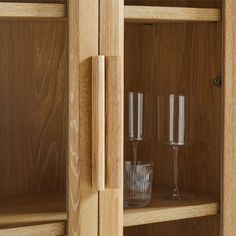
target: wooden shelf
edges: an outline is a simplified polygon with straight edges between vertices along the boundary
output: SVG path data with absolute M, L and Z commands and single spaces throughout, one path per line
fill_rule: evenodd
M 0 5 L 0 17 L 18 17 L 29 18 L 27 17 L 34 18 L 62 18 L 66 16 L 65 4 L 43 3 L 19 3 L 11 2 L 13 3 L 7 2 L 1 2 Z
M 13 236 L 40 236 L 38 235 L 47 236 L 55 236 L 64 235 L 66 231 L 66 223 L 64 222 L 57 222 L 55 223 L 46 224 L 38 225 L 33 225 L 21 227 L 10 228 L 0 229 L 0 236 L 4 236 L 8 235 Z
M 203 8 L 198 8 L 176 7 L 166 7 L 144 6 L 125 6 L 124 14 L 125 18 L 125 22 L 136 23 L 149 23 L 164 22 L 175 21 L 173 22 L 183 21 L 212 22 L 216 22 L 221 20 L 221 9 Z
M 66 221 L 67 217 L 66 212 L 66 205 L 65 194 L 59 193 L 47 193 L 43 194 L 38 194 L 16 197 L 0 198 L 0 227 L 9 227 L 19 225 L 38 224 L 48 222 L 46 223 L 61 221 Z
M 213 215 L 217 214 L 219 210 L 218 202 L 212 197 L 205 194 L 197 193 L 188 193 L 188 195 L 192 195 L 195 197 L 191 200 L 175 201 L 167 200 L 163 200 L 164 196 L 168 194 L 166 190 L 155 189 L 153 193 L 152 200 L 151 204 L 147 207 L 143 208 L 129 209 L 124 209 L 124 227 L 131 226 L 162 222 L 178 220 L 183 219 L 201 217 L 206 216 Z

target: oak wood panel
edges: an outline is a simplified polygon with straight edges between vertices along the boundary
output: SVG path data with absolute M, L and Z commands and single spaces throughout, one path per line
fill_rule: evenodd
M 236 43 L 236 37 L 235 22 L 236 18 L 235 14 L 236 8 L 236 2 L 231 0 L 225 0 L 224 3 L 224 94 L 225 92 L 224 101 L 224 149 L 223 172 L 223 179 L 222 212 L 222 236 L 232 236 L 236 234 L 236 229 L 234 226 L 236 222 L 236 214 L 235 210 L 236 204 L 236 178 L 235 174 L 236 160 L 236 154 L 235 150 L 236 136 L 235 110 L 236 104 L 235 99 L 236 85 L 235 81 L 236 63 L 235 47 Z
M 68 8 L 69 24 L 69 150 L 68 173 L 68 235 L 71 236 L 98 236 L 98 192 L 92 189 L 92 147 L 91 143 L 92 137 L 92 119 L 91 115 L 92 111 L 92 61 L 91 57 L 98 55 L 98 0 L 70 0 Z
M 121 98 L 123 99 L 123 38 L 124 33 L 123 24 L 123 16 L 124 12 L 123 5 L 123 0 L 100 0 L 100 23 L 99 46 L 99 54 L 107 56 L 120 56 L 122 63 L 121 70 L 122 72 L 117 83 L 120 83 L 122 90 Z M 123 228 L 123 181 L 121 178 L 121 187 L 118 189 L 108 189 L 99 192 L 99 236 L 121 236 Z M 114 150 L 120 150 L 121 155 L 120 158 L 120 165 L 121 176 L 123 176 L 123 143 L 121 140 L 123 140 L 123 108 L 120 114 L 115 114 L 115 117 L 110 116 L 110 121 L 114 120 L 119 123 L 117 127 L 122 130 L 116 130 L 120 133 L 119 141 L 117 139 L 117 147 L 114 147 Z M 114 134 L 112 129 L 106 129 L 106 141 L 112 139 Z M 115 113 L 110 113 L 113 115 Z
M 169 221 L 201 217 L 210 215 L 214 215 L 219 213 L 219 205 L 216 199 L 208 194 L 189 192 L 184 193 L 195 197 L 184 201 L 174 201 L 170 199 L 164 199 L 163 196 L 168 196 L 169 190 L 164 188 L 154 188 L 153 191 L 151 203 L 146 207 L 142 208 L 126 209 L 124 211 L 124 227 L 128 226 L 141 225 L 153 223 Z
M 121 123 L 121 119 L 120 114 L 123 114 L 123 83 L 120 81 L 122 73 L 121 71 L 122 63 L 120 56 L 110 56 L 106 58 L 106 129 L 107 133 L 106 142 L 106 188 L 114 188 L 118 189 L 122 187 L 122 164 L 123 162 L 121 157 L 123 157 L 123 124 Z
M 195 219 L 188 219 L 176 221 L 166 222 L 156 224 L 152 224 L 140 226 L 126 227 L 124 229 L 124 235 L 127 236 L 141 236 L 145 235 L 150 236 L 154 235 L 169 236 L 174 236 L 178 235 L 182 236 L 186 235 L 187 236 L 214 236 L 218 235 L 219 229 L 219 224 L 220 220 L 219 219 L 219 215 L 215 216 L 204 217 Z
M 1 79 L 0 94 L 0 104 L 1 108 L 0 115 L 0 166 L 2 167 L 0 173 L 0 195 L 3 196 L 39 192 L 58 191 L 65 191 L 67 144 L 67 53 L 66 25 L 63 23 L 42 23 L 0 22 L 0 32 L 1 36 L 0 53 L 0 75 Z
M 132 23 L 147 23 L 164 22 L 168 22 L 172 21 L 176 22 L 181 21 L 191 21 L 202 22 L 200 21 L 207 22 L 216 22 L 221 20 L 221 13 L 220 9 L 206 8 L 197 8 L 175 7 L 165 7 L 145 6 L 125 6 L 125 11 L 124 16 L 125 18 L 125 22 Z
M 66 221 L 67 217 L 66 210 L 66 204 L 65 195 L 62 193 L 37 193 L 39 194 L 34 194 L 18 196 L 6 197 L 0 197 L 0 227 L 4 227 L 8 226 L 8 227 L 16 225 L 24 225 L 36 223 L 52 222 L 61 221 Z
M 59 223 L 54 223 L 38 225 L 33 225 L 29 226 L 12 228 L 0 229 L 0 236 L 4 236 L 8 235 L 13 236 L 63 236 L 65 232 L 66 224 L 65 222 L 57 222 Z
M 205 24 L 207 23 L 195 24 L 191 23 L 185 24 L 169 24 L 145 25 L 126 25 L 125 30 L 125 91 L 140 91 L 151 97 L 149 105 L 146 110 L 147 114 L 144 115 L 144 120 L 148 133 L 147 139 L 139 144 L 138 149 L 138 160 L 154 161 L 154 184 L 169 186 L 173 186 L 173 152 L 168 148 L 158 144 L 157 135 L 157 95 L 173 93 L 182 93 L 194 95 L 195 99 L 194 127 L 195 137 L 194 144 L 180 149 L 180 156 L 179 160 L 180 172 L 180 188 L 196 191 L 213 193 L 219 201 L 220 197 L 222 148 L 221 142 L 222 138 L 222 90 L 212 86 L 212 79 L 221 76 L 221 24 Z M 200 235 L 219 235 L 219 227 L 215 217 L 206 217 L 205 222 L 192 220 L 188 222 L 199 222 L 199 227 L 203 233 Z M 165 234 L 156 224 L 146 229 L 154 232 L 159 235 L 194 235 L 196 232 L 189 234 L 192 223 L 187 224 L 175 234 L 174 228 L 167 227 Z M 125 160 L 132 159 L 132 147 L 129 142 L 125 142 Z M 141 231 L 138 235 L 143 235 Z
M 65 17 L 65 6 L 64 4 L 60 4 L 54 3 L 55 4 L 45 3 L 20 3 L 0 2 L 0 17 Z
M 104 190 L 105 186 L 105 56 L 94 56 L 92 59 L 92 131 L 93 129 L 92 136 L 92 178 L 93 186 L 97 191 Z

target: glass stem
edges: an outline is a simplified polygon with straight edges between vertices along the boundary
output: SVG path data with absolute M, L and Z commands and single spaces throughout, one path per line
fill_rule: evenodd
M 174 186 L 173 195 L 173 199 L 179 198 L 180 196 L 180 194 L 178 184 L 178 173 L 179 175 L 178 171 L 179 173 L 178 166 L 178 155 L 179 147 L 177 146 L 175 146 L 173 147 L 174 151 Z
M 137 161 L 137 155 L 138 143 L 139 142 L 136 141 L 132 142 L 133 148 L 133 159 L 135 165 Z

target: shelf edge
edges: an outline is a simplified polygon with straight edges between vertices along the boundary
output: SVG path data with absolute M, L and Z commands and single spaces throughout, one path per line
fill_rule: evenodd
M 10 17 L 17 18 L 17 17 L 24 18 L 62 18 L 66 17 L 66 8 L 65 4 L 55 3 L 24 3 L 4 2 L 0 2 L 0 18 L 12 18 Z
M 172 221 L 190 218 L 194 218 L 206 216 L 215 215 L 219 212 L 219 205 L 216 203 L 207 203 L 205 204 L 196 205 L 190 206 L 185 206 L 165 208 L 154 208 L 132 209 L 125 209 L 124 212 L 124 227 L 131 226 L 148 224 L 161 222 Z
M 125 22 L 130 23 L 147 23 L 170 22 L 183 22 L 187 21 L 200 22 L 216 22 L 221 21 L 221 10 L 216 8 L 198 8 L 176 7 L 171 7 L 139 6 L 125 6 L 124 8 Z

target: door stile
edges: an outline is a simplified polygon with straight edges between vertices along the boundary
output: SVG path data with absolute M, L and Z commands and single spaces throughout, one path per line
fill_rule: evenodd
M 124 24 L 124 4 L 123 0 L 100 0 L 99 49 L 99 54 L 106 56 L 106 155 L 105 159 L 106 165 L 106 169 L 105 173 L 106 177 L 106 186 L 105 190 L 99 192 L 99 236 L 123 236 L 123 97 L 124 87 L 123 72 Z
M 69 140 L 68 147 L 69 151 L 68 166 L 68 172 L 67 193 L 68 229 L 67 236 L 98 236 L 98 192 L 92 186 L 92 115 L 92 57 L 98 54 L 98 8 L 99 10 L 98 0 L 68 0 L 69 37 L 69 125 Z

